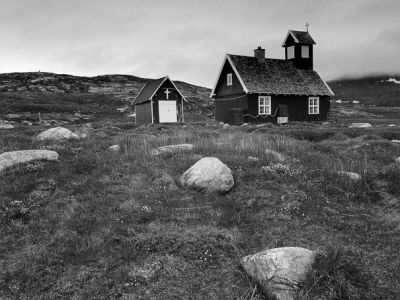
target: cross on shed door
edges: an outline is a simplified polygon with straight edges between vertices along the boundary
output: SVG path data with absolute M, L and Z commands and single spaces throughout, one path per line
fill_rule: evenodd
M 169 93 L 170 93 L 172 92 L 168 90 L 170 89 L 166 88 L 164 93 L 166 94 L 166 99 L 169 100 Z

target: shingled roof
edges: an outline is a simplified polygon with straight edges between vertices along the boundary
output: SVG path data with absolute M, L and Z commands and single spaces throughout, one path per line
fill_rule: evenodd
M 289 30 L 288 34 L 286 36 L 282 45 L 283 47 L 286 45 L 286 41 L 289 36 L 291 35 L 296 43 L 305 44 L 316 44 L 312 37 L 310 35 L 308 31 L 299 31 Z
M 317 72 L 310 70 L 305 70 L 296 68 L 292 61 L 276 59 L 266 59 L 260 63 L 257 58 L 248 56 L 242 56 L 227 54 L 226 59 L 230 62 L 246 93 L 252 93 L 279 94 L 304 95 L 327 96 L 334 95 L 330 88 L 320 77 Z
M 140 104 L 151 100 L 154 95 L 161 86 L 166 80 L 169 80 L 181 96 L 185 102 L 187 100 L 186 99 L 168 76 L 167 76 L 157 79 L 152 79 L 147 81 L 134 99 L 131 104 L 133 105 L 138 104 Z

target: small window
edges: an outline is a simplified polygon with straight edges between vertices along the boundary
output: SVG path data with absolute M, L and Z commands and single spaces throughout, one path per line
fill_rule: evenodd
M 258 113 L 260 115 L 270 115 L 271 113 L 271 96 L 259 96 L 258 99 L 258 108 L 259 106 Z
M 301 46 L 301 54 L 302 58 L 309 58 L 309 46 L 303 46 L 305 45 Z
M 227 74 L 227 86 L 232 86 L 232 73 L 228 73 L 230 74 Z
M 287 59 L 293 59 L 295 56 L 294 46 L 289 46 L 291 47 L 287 47 Z
M 319 97 L 309 97 L 309 103 L 308 107 L 309 111 L 309 114 L 319 114 Z

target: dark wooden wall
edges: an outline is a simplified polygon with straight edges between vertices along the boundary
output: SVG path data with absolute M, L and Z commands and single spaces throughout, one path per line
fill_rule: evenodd
M 228 99 L 220 98 L 215 99 L 215 117 L 217 121 L 221 121 L 229 124 L 233 122 L 231 122 L 232 115 L 231 117 L 232 111 L 229 110 L 232 108 L 241 108 L 245 110 L 247 110 L 248 106 L 248 95 L 244 94 L 240 95 L 232 98 L 235 98 L 230 100 L 230 96 L 224 97 Z
M 286 105 L 288 110 L 289 121 L 326 121 L 327 117 L 330 107 L 330 97 L 326 96 L 320 96 L 319 99 L 320 105 L 319 110 L 319 114 L 308 114 L 308 96 L 272 95 L 271 98 L 271 114 L 274 115 L 279 104 L 280 105 Z M 247 114 L 254 116 L 258 116 L 258 94 L 249 95 L 249 101 L 248 105 Z M 279 108 L 277 114 L 273 117 L 270 116 L 265 118 L 260 116 L 256 118 L 247 115 L 246 122 L 276 122 L 277 118 L 279 115 Z
M 144 103 L 135 105 L 136 121 L 137 124 L 141 124 L 152 123 L 151 106 L 151 102 L 146 102 Z
M 224 65 L 222 71 L 217 83 L 216 88 L 214 92 L 216 96 L 216 98 L 225 96 L 230 95 L 236 95 L 243 94 L 243 88 L 239 80 L 233 70 L 229 62 L 227 60 Z M 228 73 L 232 73 L 232 84 L 231 86 L 227 86 L 227 74 L 230 74 Z

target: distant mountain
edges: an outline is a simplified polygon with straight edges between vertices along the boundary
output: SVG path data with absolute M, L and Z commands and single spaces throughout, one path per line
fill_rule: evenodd
M 26 103 L 26 98 L 31 102 L 35 102 L 35 98 L 43 99 L 43 97 L 55 99 L 65 99 L 73 97 L 85 95 L 88 99 L 92 99 L 96 97 L 104 97 L 108 99 L 110 103 L 115 103 L 115 105 L 129 105 L 131 102 L 148 79 L 130 75 L 104 75 L 92 77 L 76 76 L 64 74 L 58 74 L 43 72 L 28 72 L 26 73 L 8 73 L 0 74 L 0 101 L 5 98 L 9 99 L 11 97 L 18 102 L 18 99 L 23 99 Z M 188 100 L 187 107 L 187 111 L 205 110 L 213 105 L 209 97 L 211 90 L 207 88 L 194 85 L 184 82 L 176 81 L 177 86 Z
M 361 104 L 383 106 L 400 106 L 400 75 L 376 75 L 360 78 L 343 78 L 327 82 L 336 95 L 334 99 L 353 100 L 358 100 Z

